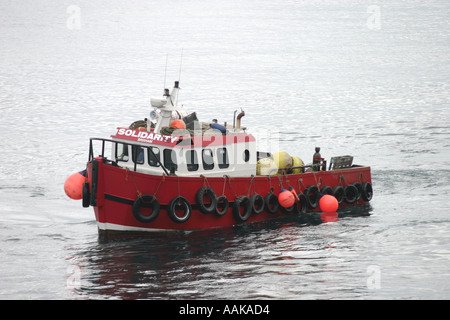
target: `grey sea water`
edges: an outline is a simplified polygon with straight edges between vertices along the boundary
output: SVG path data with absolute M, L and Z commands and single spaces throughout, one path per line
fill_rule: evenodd
M 450 3 L 445 0 L 415 1 L 364 1 L 360 0 L 322 1 L 108 1 L 0 0 L 0 282 L 0 299 L 436 299 L 450 299 L 450 67 Z M 92 208 L 87 209 L 64 195 L 63 183 L 70 174 L 83 169 L 88 158 L 88 138 L 109 136 L 118 127 L 148 116 L 150 95 L 161 95 L 165 77 L 167 88 L 180 79 L 182 104 L 206 121 L 214 118 L 231 123 L 234 110 L 245 109 L 243 124 L 262 138 L 261 149 L 268 146 L 263 134 L 276 131 L 278 136 L 269 143 L 309 162 L 317 145 L 324 157 L 352 154 L 356 163 L 372 166 L 374 193 L 368 216 L 353 215 L 316 226 L 306 226 L 291 218 L 237 228 L 106 242 L 99 239 Z

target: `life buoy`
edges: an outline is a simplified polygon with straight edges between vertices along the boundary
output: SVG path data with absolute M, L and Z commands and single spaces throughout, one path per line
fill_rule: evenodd
M 338 200 L 338 204 L 342 204 L 342 203 L 344 200 L 345 193 L 344 192 L 344 188 L 341 186 L 336 186 L 332 188 L 333 192 L 332 195 Z
M 365 201 L 369 201 L 372 199 L 373 195 L 373 191 L 372 186 L 369 182 L 366 182 L 362 184 L 362 197 Z
M 333 189 L 329 186 L 325 186 L 327 185 L 323 186 L 320 190 L 320 193 L 325 195 L 326 194 L 333 195 Z
M 278 198 L 271 190 L 264 198 L 265 210 L 269 213 L 274 214 L 278 211 L 279 205 Z
M 351 184 L 344 186 L 344 195 L 345 193 L 344 201 L 349 204 L 353 204 L 357 199 L 358 195 L 358 191 L 356 187 L 352 184 Z
M 215 210 L 215 214 L 219 216 L 222 216 L 228 211 L 229 207 L 229 202 L 226 196 L 224 195 L 220 195 L 222 196 L 217 197 L 217 202 Z
M 82 206 L 86 208 L 87 207 L 89 207 L 90 203 L 90 197 L 89 184 L 87 181 L 83 183 L 82 192 Z
M 191 205 L 187 199 L 181 196 L 178 196 L 171 200 L 168 206 L 168 214 L 171 220 L 177 223 L 183 223 L 189 220 L 190 217 L 192 212 L 192 208 Z M 182 210 L 182 215 L 178 214 L 179 210 Z
M 152 195 L 145 194 L 138 197 L 135 201 L 133 205 L 132 210 L 134 216 L 139 222 L 147 223 L 151 222 L 156 219 L 158 215 L 160 210 L 160 206 L 159 202 L 156 197 Z M 141 208 L 151 209 L 151 213 L 147 215 L 141 211 Z
M 357 198 L 356 201 L 359 201 L 361 199 L 362 195 L 362 184 L 358 182 L 356 182 L 352 184 L 357 188 L 358 192 Z
M 209 187 L 201 187 L 197 192 L 196 196 L 196 200 L 200 207 L 200 211 L 206 214 L 212 213 L 216 210 L 217 200 L 216 195 L 213 189 Z M 205 202 L 205 198 L 207 198 L 211 199 L 209 203 Z
M 319 188 L 315 185 L 310 185 L 305 189 L 304 193 L 308 201 L 308 206 L 312 209 L 314 209 L 318 207 L 320 198 Z
M 235 219 L 239 222 L 243 222 L 247 220 L 250 216 L 251 215 L 252 209 L 249 197 L 245 196 L 238 196 L 235 200 L 233 204 L 233 215 Z M 243 211 L 241 213 L 241 209 L 242 207 Z
M 302 193 L 300 193 L 296 196 L 298 196 L 299 200 L 294 206 L 294 209 L 295 213 L 299 214 L 303 214 L 306 213 L 308 204 L 306 196 Z
M 255 193 L 250 197 L 250 201 L 252 210 L 252 212 L 256 214 L 260 214 L 264 209 L 264 198 L 259 194 Z

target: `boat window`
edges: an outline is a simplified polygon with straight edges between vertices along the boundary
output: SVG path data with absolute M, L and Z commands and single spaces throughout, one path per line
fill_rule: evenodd
M 228 158 L 227 149 L 225 148 L 218 148 L 217 151 L 218 165 L 220 169 L 228 168 L 229 166 L 229 162 Z
M 155 147 L 152 147 L 148 148 L 148 161 L 150 166 L 157 167 L 159 166 L 160 156 L 160 152 L 159 148 Z
M 144 162 L 144 151 L 142 147 L 138 146 L 132 145 L 132 161 L 135 163 L 139 164 L 143 164 Z
M 116 161 L 119 161 L 126 162 L 129 160 L 128 151 L 128 144 L 118 143 L 116 144 L 115 153 L 115 157 Z
M 170 149 L 164 149 L 163 153 L 164 159 L 164 166 L 170 171 L 176 171 L 177 169 L 177 163 L 176 154 L 174 150 Z
M 250 160 L 250 152 L 247 148 L 244 152 L 243 157 L 244 161 L 247 162 Z
M 197 152 L 194 150 L 190 150 L 186 152 L 186 157 L 187 167 L 188 171 L 197 171 L 199 167 L 197 156 Z
M 203 149 L 202 151 L 202 155 L 203 169 L 206 170 L 211 170 L 214 168 L 213 153 L 211 149 Z

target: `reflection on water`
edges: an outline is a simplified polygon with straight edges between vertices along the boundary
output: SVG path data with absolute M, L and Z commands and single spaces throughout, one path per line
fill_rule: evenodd
M 305 242 L 303 230 L 311 237 L 311 230 L 307 228 L 316 228 L 323 222 L 332 223 L 338 221 L 338 214 L 317 214 L 315 226 L 298 217 L 290 216 L 270 221 L 213 230 L 146 234 L 123 234 L 112 237 L 99 237 L 99 242 L 74 254 L 72 259 L 78 262 L 81 274 L 79 286 L 74 288 L 74 295 L 80 297 L 134 299 L 167 299 L 244 298 L 281 298 L 277 282 L 278 277 L 285 275 L 301 275 L 309 272 L 309 266 L 298 261 L 314 261 L 319 265 L 321 257 L 316 255 L 318 237 L 309 245 Z M 265 282 L 257 284 L 251 281 L 261 277 L 266 278 Z M 294 290 L 290 297 L 295 298 L 298 293 Z M 363 210 L 360 215 L 367 215 Z M 325 245 L 330 248 L 334 246 Z

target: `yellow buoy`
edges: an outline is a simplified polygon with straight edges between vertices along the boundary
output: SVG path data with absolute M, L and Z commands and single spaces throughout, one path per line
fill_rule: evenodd
M 257 175 L 275 175 L 277 172 L 278 167 L 277 166 L 274 161 L 270 158 L 262 158 L 264 159 L 260 159 L 257 163 L 256 172 Z
M 272 156 L 274 162 L 277 166 L 279 168 L 288 168 L 292 167 L 292 158 L 287 152 L 283 151 L 277 151 L 279 152 L 275 152 Z M 278 173 L 281 174 L 282 174 L 282 170 L 279 170 Z
M 294 156 L 292 156 L 292 166 L 295 167 L 304 166 L 304 162 L 298 157 Z M 304 168 L 297 168 L 292 170 L 292 173 L 302 173 L 304 172 Z

